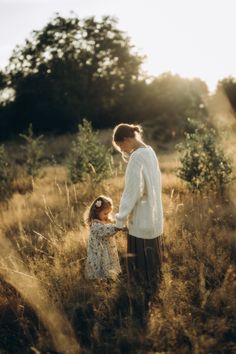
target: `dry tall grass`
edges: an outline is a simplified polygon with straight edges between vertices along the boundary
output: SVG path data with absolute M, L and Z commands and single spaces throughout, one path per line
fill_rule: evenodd
M 103 193 L 111 196 L 117 209 L 123 186 L 123 177 L 119 176 L 95 186 L 88 182 L 75 185 L 69 183 L 64 165 L 58 165 L 45 167 L 40 178 L 31 181 L 31 187 L 22 194 L 15 192 L 11 199 L 0 207 L 0 256 L 0 353 L 7 353 L 125 353 L 232 353 L 236 352 L 236 279 L 235 262 L 236 222 L 234 205 L 229 198 L 223 201 L 213 194 L 204 197 L 191 194 L 175 176 L 174 171 L 178 162 L 176 154 L 163 154 L 159 155 L 163 178 L 163 198 L 165 214 L 165 220 L 163 281 L 149 310 L 145 309 L 142 291 L 136 294 L 127 285 L 125 269 L 126 236 L 122 233 L 117 236 L 118 247 L 124 275 L 116 283 L 92 282 L 84 279 L 83 271 L 86 254 L 87 232 L 82 222 L 84 209 L 96 195 Z M 15 185 L 20 186 L 23 181 L 14 181 Z

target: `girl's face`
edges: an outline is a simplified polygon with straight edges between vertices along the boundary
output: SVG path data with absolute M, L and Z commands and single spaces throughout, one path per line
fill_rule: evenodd
M 112 211 L 112 207 L 107 207 L 109 208 L 106 208 L 102 210 L 98 213 L 99 220 L 101 220 L 103 222 L 107 222 L 109 219 L 110 214 Z

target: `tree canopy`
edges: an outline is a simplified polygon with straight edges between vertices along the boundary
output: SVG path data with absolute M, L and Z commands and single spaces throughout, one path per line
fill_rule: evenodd
M 184 131 L 186 131 L 188 127 L 188 118 L 193 118 L 201 120 L 204 120 L 207 115 L 207 108 L 205 103 L 208 92 L 207 85 L 199 79 L 184 79 L 177 75 L 173 75 L 170 73 L 164 73 L 157 78 L 150 84 L 149 91 L 149 95 L 148 99 L 153 103 L 149 105 L 149 120 L 152 125 L 155 120 L 155 129 L 152 134 L 170 139 L 172 135 L 175 137 L 183 136 Z
M 188 118 L 193 118 L 204 121 L 208 114 L 207 109 L 207 103 L 208 89 L 206 83 L 199 79 L 186 79 L 168 72 L 156 77 L 151 78 L 141 72 L 141 67 L 144 57 L 136 53 L 127 34 L 118 29 L 117 20 L 109 16 L 104 16 L 100 21 L 91 16 L 82 20 L 74 15 L 66 19 L 57 14 L 40 30 L 34 31 L 24 44 L 15 48 L 5 70 L 0 72 L 0 91 L 8 95 L 8 99 L 0 99 L 0 138 L 4 139 L 12 135 L 25 132 L 31 123 L 36 134 L 49 132 L 53 133 L 76 132 L 78 125 L 82 123 L 84 118 L 91 122 L 93 127 L 98 128 L 112 127 L 116 124 L 125 121 L 145 124 L 151 127 L 152 136 L 164 141 L 181 137 L 188 128 Z M 234 108 L 235 100 L 235 82 L 230 78 L 218 83 L 224 88 Z
M 223 89 L 223 91 L 228 99 L 235 113 L 236 111 L 236 79 L 231 76 L 228 77 L 218 82 L 217 89 L 219 90 Z
M 9 128 L 14 131 L 26 129 L 31 122 L 35 132 L 48 131 L 61 132 L 75 129 L 85 116 L 96 126 L 101 125 L 101 118 L 106 115 L 116 104 L 125 87 L 138 79 L 142 57 L 131 52 L 133 48 L 128 37 L 121 31 L 117 29 L 117 23 L 115 19 L 108 16 L 99 21 L 92 17 L 81 20 L 76 17 L 64 18 L 57 15 L 43 29 L 32 33 L 31 38 L 26 40 L 25 44 L 16 48 L 11 56 L 7 70 L 7 87 L 14 90 L 14 101 L 7 107 L 10 114 Z

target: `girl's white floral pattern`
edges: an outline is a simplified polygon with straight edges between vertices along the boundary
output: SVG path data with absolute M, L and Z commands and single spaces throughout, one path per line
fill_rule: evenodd
M 90 229 L 87 251 L 87 256 L 85 268 L 85 274 L 86 278 L 93 279 L 98 279 L 115 278 L 121 271 L 117 249 L 116 242 L 114 234 L 118 232 L 115 228 L 115 225 L 111 224 L 104 224 L 97 220 L 93 220 Z

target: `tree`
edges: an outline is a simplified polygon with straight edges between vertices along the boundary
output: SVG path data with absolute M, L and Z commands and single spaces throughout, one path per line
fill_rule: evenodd
M 0 145 L 0 201 L 5 199 L 11 195 L 12 194 L 12 190 L 11 185 L 13 178 L 13 170 L 9 160 L 8 154 L 6 152 L 5 147 L 4 145 Z
M 236 111 L 236 78 L 234 78 L 231 76 L 228 77 L 218 82 L 217 86 L 217 90 L 219 90 L 223 89 L 223 91 L 226 95 L 235 113 Z
M 67 163 L 70 179 L 74 183 L 88 179 L 90 177 L 91 181 L 95 182 L 99 182 L 105 178 L 112 176 L 113 170 L 113 161 L 110 149 L 106 149 L 104 145 L 100 142 L 98 137 L 98 133 L 92 129 L 91 123 L 84 119 L 83 118 L 83 123 L 78 125 L 78 132 L 76 136 L 75 140 L 72 141 L 71 148 L 69 154 Z
M 111 111 L 127 86 L 138 80 L 140 67 L 142 61 L 142 57 L 131 53 L 133 48 L 128 37 L 117 28 L 117 20 L 108 16 L 104 17 L 99 22 L 92 17 L 81 20 L 75 16 L 70 18 L 64 18 L 56 15 L 43 29 L 32 33 L 31 38 L 26 40 L 24 46 L 17 46 L 12 55 L 7 69 L 8 81 L 8 87 L 13 88 L 15 92 L 15 101 L 7 107 L 11 112 L 11 130 L 16 132 L 24 130 L 32 123 L 36 133 L 47 131 L 62 132 L 66 130 L 75 130 L 78 124 L 82 121 L 82 117 L 86 116 L 92 121 L 94 126 L 103 127 L 102 118 Z
M 39 137 L 34 137 L 32 124 L 30 124 L 27 134 L 20 134 L 20 137 L 24 139 L 25 144 L 21 146 L 22 150 L 24 151 L 25 159 L 25 163 L 24 163 L 27 174 L 33 177 L 36 177 L 42 164 L 41 159 L 43 154 L 44 144 L 43 140 L 43 135 L 37 136 Z
M 199 79 L 193 79 L 193 80 L 181 78 L 180 76 L 169 73 L 164 73 L 152 81 L 148 86 L 148 90 L 146 96 L 146 107 L 147 107 L 145 119 L 146 121 L 146 125 L 151 127 L 153 138 L 157 138 L 164 141 L 176 138 L 183 137 L 185 131 L 189 130 L 188 118 L 194 118 L 200 121 L 204 121 L 207 116 L 207 108 L 205 103 L 205 99 L 208 94 L 208 90 L 206 84 Z
M 177 145 L 177 149 L 181 154 L 180 160 L 181 164 L 177 172 L 178 177 L 186 181 L 193 190 L 208 191 L 217 191 L 222 194 L 226 185 L 232 180 L 232 162 L 224 156 L 224 152 L 220 147 L 217 141 L 217 132 L 212 128 L 210 128 L 203 124 L 196 121 L 190 120 L 190 124 L 192 125 L 193 133 L 187 133 L 185 141 Z

